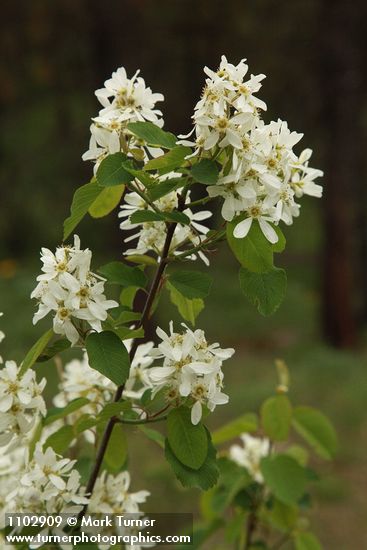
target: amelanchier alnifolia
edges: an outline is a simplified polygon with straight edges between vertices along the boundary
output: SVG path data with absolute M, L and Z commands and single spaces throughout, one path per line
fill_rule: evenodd
M 274 266 L 274 254 L 282 251 L 286 243 L 280 225 L 291 225 L 300 212 L 299 200 L 304 194 L 321 198 L 322 188 L 315 181 L 323 172 L 309 166 L 312 150 L 293 151 L 303 135 L 289 130 L 286 121 L 264 121 L 265 102 L 258 97 L 265 75 L 250 75 L 245 59 L 233 66 L 223 55 L 217 71 L 205 67 L 206 80 L 202 95 L 194 109 L 192 131 L 177 137 L 163 129 L 163 116 L 157 105 L 165 98 L 148 87 L 138 71 L 130 78 L 124 68 L 118 68 L 96 93 L 101 109 L 92 119 L 89 149 L 82 156 L 94 164 L 92 180 L 75 191 L 69 218 L 64 222 L 64 242 L 53 251 L 41 248 L 41 272 L 31 296 L 38 302 L 33 324 L 52 314 L 52 328 L 38 340 L 19 367 L 12 361 L 6 361 L 0 372 L 0 511 L 36 513 L 138 513 L 150 492 L 143 490 L 131 494 L 127 464 L 126 435 L 130 425 L 141 427 L 143 434 L 165 448 L 165 456 L 179 481 L 185 486 L 206 489 L 216 486 L 223 493 L 222 481 L 240 475 L 239 495 L 248 480 L 249 490 L 241 501 L 245 542 L 239 547 L 249 549 L 260 518 L 266 518 L 273 505 L 292 505 L 299 493 L 282 491 L 275 485 L 272 467 L 307 477 L 292 455 L 277 454 L 276 443 L 287 439 L 293 410 L 282 386 L 282 393 L 264 403 L 260 427 L 242 419 L 212 435 L 204 424 L 208 415 L 231 398 L 225 391 L 223 363 L 231 358 L 235 349 L 220 347 L 194 325 L 213 284 L 210 275 L 197 269 L 194 262 L 201 259 L 205 267 L 216 248 L 225 238 L 241 265 L 239 276 L 242 293 L 264 314 L 274 313 L 284 297 L 286 284 L 285 271 Z M 124 245 L 113 261 L 92 271 L 92 251 L 82 248 L 77 234 L 72 245 L 65 244 L 87 212 L 98 219 L 117 208 Z M 52 409 L 47 410 L 43 395 L 46 379 L 37 381 L 35 364 L 53 358 L 71 346 L 82 354 L 63 365 L 57 359 L 59 382 Z M 165 290 L 185 323 L 156 328 L 157 342 L 143 341 L 145 332 Z M 212 442 L 223 442 L 240 435 L 243 446 L 233 445 L 219 461 Z M 144 424 L 167 421 L 166 437 Z M 119 300 L 107 298 L 109 285 L 119 286 Z M 297 423 L 301 425 L 303 416 L 314 412 L 299 411 Z M 218 203 L 222 218 L 213 215 Z M 81 470 L 87 483 L 81 483 Z M 134 301 L 138 291 L 142 299 Z

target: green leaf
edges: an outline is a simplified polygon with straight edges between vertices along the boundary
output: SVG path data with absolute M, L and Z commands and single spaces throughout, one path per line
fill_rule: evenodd
M 145 265 L 156 266 L 158 265 L 157 260 L 151 256 L 143 254 L 137 254 L 133 255 L 130 255 L 126 258 L 129 262 L 134 263 L 141 265 Z
M 190 225 L 190 219 L 183 213 L 178 211 L 166 212 L 157 212 L 150 210 L 140 210 L 133 213 L 129 218 L 131 223 L 138 224 L 148 222 L 155 222 L 159 221 L 179 223 L 185 225 Z
M 130 409 L 131 407 L 131 402 L 127 401 L 121 401 L 119 402 L 115 402 L 107 403 L 99 413 L 98 416 L 98 421 L 105 421 L 110 419 L 111 417 L 120 415 L 120 413 Z
M 130 323 L 133 321 L 139 320 L 141 318 L 141 314 L 140 312 L 128 311 L 122 311 L 115 320 L 114 322 L 114 326 L 122 325 L 123 324 Z
M 166 132 L 154 124 L 150 122 L 134 122 L 128 124 L 128 128 L 133 134 L 147 142 L 147 144 L 164 148 L 171 149 L 175 147 L 177 139 L 172 133 Z
M 319 456 L 327 460 L 332 458 L 336 453 L 338 445 L 336 432 L 328 419 L 319 411 L 310 407 L 305 406 L 301 406 L 294 409 L 293 416 L 293 426 L 296 430 L 314 450 Z
M 159 432 L 158 431 L 144 425 L 139 425 L 138 427 L 141 432 L 147 437 L 151 440 L 158 444 L 163 450 L 165 446 L 165 439 L 163 435 Z
M 100 186 L 105 187 L 116 186 L 122 184 L 129 183 L 134 177 L 127 169 L 130 165 L 126 155 L 120 152 L 109 155 L 105 158 L 104 158 L 98 168 L 96 177 Z
M 180 462 L 197 471 L 203 464 L 206 458 L 208 451 L 208 440 L 205 428 L 202 423 L 193 426 L 191 419 L 191 413 L 190 409 L 184 406 L 179 407 L 171 410 L 168 416 L 167 423 L 167 436 L 170 448 Z
M 322 546 L 320 542 L 314 534 L 308 532 L 308 533 L 305 532 L 295 533 L 294 540 L 296 550 L 322 550 Z
M 218 464 L 220 471 L 219 485 L 217 494 L 217 498 L 213 498 L 213 506 L 218 514 L 222 514 L 231 504 L 238 493 L 247 487 L 252 483 L 252 479 L 245 469 L 226 457 L 222 457 L 218 459 Z
M 52 329 L 47 330 L 37 341 L 28 352 L 22 363 L 19 374 L 24 375 L 27 370 L 32 367 L 48 344 L 54 334 Z
M 91 333 L 86 340 L 86 348 L 88 355 L 90 366 L 108 378 L 118 386 L 122 385 L 128 379 L 130 364 L 129 355 L 124 345 L 118 336 L 114 333 L 110 331 L 106 331 L 98 333 Z
M 208 444 L 208 453 L 204 462 L 200 468 L 196 470 L 186 466 L 179 461 L 171 449 L 167 438 L 165 444 L 165 455 L 167 460 L 171 466 L 176 476 L 184 487 L 197 487 L 206 490 L 215 485 L 218 479 L 219 471 L 216 459 L 216 450 L 212 445 L 209 432 L 207 430 Z
M 273 499 L 271 508 L 267 515 L 268 515 L 271 524 L 281 531 L 286 532 L 292 531 L 296 524 L 298 516 L 297 506 L 293 505 L 288 505 L 276 499 Z
M 242 433 L 250 432 L 255 432 L 258 428 L 258 423 L 256 414 L 252 413 L 246 413 L 235 419 L 226 424 L 212 433 L 212 440 L 214 445 L 218 445 L 226 442 L 237 437 Z
M 144 167 L 144 170 L 148 171 L 153 170 L 159 170 L 161 174 L 167 173 L 183 165 L 186 156 L 190 155 L 191 149 L 187 147 L 181 146 L 176 146 L 165 154 L 152 160 L 148 161 Z
M 190 299 L 199 298 L 205 298 L 209 294 L 212 284 L 212 279 L 208 274 L 198 271 L 184 271 L 180 270 L 172 273 L 169 277 L 170 285 L 172 286 L 181 294 L 186 298 Z
M 126 462 L 128 453 L 128 449 L 127 438 L 125 433 L 121 424 L 115 424 L 110 438 L 108 444 L 106 452 L 104 456 L 104 462 L 110 472 L 115 474 L 119 473 Z
M 285 296 L 287 283 L 287 279 L 285 271 L 279 268 L 274 268 L 267 272 L 255 273 L 241 266 L 239 273 L 240 286 L 242 291 L 251 303 L 255 306 L 262 315 L 270 315 L 276 311 L 283 300 Z
M 48 410 L 47 415 L 44 420 L 44 425 L 46 426 L 60 419 L 64 418 L 70 414 L 78 410 L 90 402 L 87 398 L 82 397 L 73 400 L 64 407 L 62 408 L 54 408 Z
M 131 329 L 127 327 L 123 326 L 120 327 L 112 329 L 114 333 L 118 335 L 121 340 L 140 339 L 144 337 L 144 329 L 145 328 L 141 327 L 135 329 Z
M 183 319 L 189 322 L 194 326 L 196 319 L 199 314 L 204 308 L 204 303 L 202 299 L 196 298 L 191 300 L 186 298 L 171 285 L 169 281 L 166 284 L 168 289 L 170 293 L 170 299 L 173 304 L 177 307 L 179 312 Z
M 203 159 L 192 167 L 191 173 L 193 177 L 197 182 L 209 185 L 217 183 L 219 172 L 218 168 L 215 162 L 211 160 L 207 159 Z
M 57 431 L 48 437 L 43 447 L 45 451 L 49 446 L 58 454 L 62 455 L 69 447 L 75 436 L 73 428 L 70 424 L 63 426 Z
M 279 242 L 275 244 L 270 243 L 263 234 L 257 221 L 254 220 L 247 236 L 241 239 L 233 237 L 233 231 L 237 224 L 245 218 L 245 215 L 241 215 L 231 222 L 227 224 L 227 240 L 229 245 L 235 256 L 242 266 L 253 272 L 260 273 L 270 271 L 273 267 L 273 253 L 281 250 L 285 243 L 284 237 L 278 227 L 273 226 L 279 237 Z
M 278 242 L 272 245 L 273 251 L 277 253 L 280 253 L 284 251 L 286 244 L 286 239 L 282 231 L 279 226 L 275 225 L 272 225 L 273 229 L 274 229 L 278 236 Z
M 90 415 L 91 414 L 83 414 L 82 416 L 78 418 L 73 426 L 73 431 L 76 436 L 89 429 L 96 426 L 99 422 L 98 418 Z
M 100 218 L 105 216 L 109 214 L 112 210 L 118 206 L 121 200 L 125 187 L 124 185 L 116 185 L 118 186 L 104 188 L 102 191 L 89 208 L 89 214 L 94 218 Z
M 132 309 L 137 291 L 139 290 L 139 287 L 133 286 L 128 286 L 130 287 L 122 288 L 119 299 L 121 305 L 129 308 Z
M 147 278 L 142 269 L 136 267 L 132 267 L 128 266 L 121 262 L 114 261 L 104 265 L 98 270 L 101 275 L 106 278 L 109 283 L 118 284 L 124 286 L 132 286 L 142 288 L 144 288 L 147 282 Z
M 154 185 L 156 180 L 155 177 L 146 172 L 132 168 L 126 164 L 124 165 L 126 169 L 133 177 L 137 179 L 143 184 L 145 188 L 149 189 L 152 185 Z
M 283 452 L 296 460 L 300 465 L 306 467 L 308 463 L 309 459 L 309 451 L 303 447 L 299 445 L 291 445 Z
M 148 194 L 151 200 L 155 201 L 171 192 L 179 187 L 183 186 L 187 180 L 187 178 L 181 177 L 178 177 L 169 179 L 160 183 L 154 183 L 148 190 Z
M 91 182 L 82 186 L 75 191 L 72 202 L 70 211 L 70 215 L 64 222 L 63 226 L 64 230 L 63 235 L 63 240 L 67 239 L 72 232 L 87 213 L 90 207 L 100 194 L 102 192 L 102 188 L 98 186 L 95 180 L 92 180 Z
M 43 351 L 37 358 L 36 363 L 46 362 L 56 355 L 62 352 L 71 347 L 70 341 L 65 338 L 60 338 L 50 345 L 45 347 Z
M 289 505 L 296 504 L 304 492 L 307 478 L 305 469 L 299 465 L 297 461 L 286 455 L 280 454 L 263 458 L 260 465 L 265 482 L 276 497 L 282 502 Z
M 266 434 L 271 440 L 278 441 L 283 441 L 287 440 L 291 426 L 292 414 L 292 407 L 288 398 L 286 395 L 277 395 L 266 400 L 263 404 L 261 410 L 261 417 L 262 425 Z

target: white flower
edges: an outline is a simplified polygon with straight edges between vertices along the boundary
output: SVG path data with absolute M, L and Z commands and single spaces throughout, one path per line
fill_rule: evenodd
M 193 424 L 197 424 L 201 419 L 203 403 L 213 412 L 216 405 L 228 403 L 228 396 L 221 392 L 223 384 L 223 375 L 221 368 L 223 360 L 230 358 L 234 354 L 234 349 L 221 349 L 218 344 L 209 345 L 202 330 L 198 329 L 194 331 L 183 325 L 186 330 L 182 333 L 174 333 L 172 321 L 170 327 L 170 333 L 166 334 L 161 328 L 157 327 L 157 333 L 162 341 L 156 349 L 152 350 L 152 356 L 156 358 L 163 358 L 163 364 L 159 367 L 152 367 L 149 372 L 150 378 L 154 387 L 153 396 L 161 389 L 166 388 L 166 400 L 173 404 L 184 402 L 192 406 L 192 412 L 191 417 Z
M 245 433 L 240 436 L 244 446 L 235 445 L 231 446 L 229 452 L 230 458 L 239 465 L 244 467 L 257 483 L 263 483 L 263 477 L 260 468 L 261 459 L 269 454 L 270 450 L 270 443 L 268 439 L 255 437 Z
M 246 211 L 247 217 L 236 225 L 232 234 L 237 238 L 242 238 L 246 237 L 251 227 L 254 219 L 258 221 L 261 231 L 269 242 L 274 243 L 278 242 L 278 236 L 276 232 L 269 222 L 277 222 L 276 213 L 276 208 L 264 208 L 264 205 L 258 202 L 254 202 L 254 204 L 247 208 Z
M 128 79 L 125 68 L 121 67 L 114 72 L 111 78 L 105 81 L 105 87 L 94 92 L 104 108 L 100 113 L 101 116 L 113 112 L 114 116 L 121 117 L 122 120 L 147 120 L 156 122 L 162 113 L 158 110 L 154 109 L 156 103 L 164 100 L 164 96 L 159 93 L 153 93 L 150 88 L 146 87 L 144 79 L 138 76 L 140 71 L 136 72 L 132 79 Z
M 73 468 L 75 461 L 71 461 L 66 458 L 60 458 L 50 446 L 44 452 L 40 444 L 39 444 L 34 452 L 31 469 L 25 473 L 21 479 L 21 483 L 26 486 L 31 486 L 35 481 L 38 484 L 43 485 L 50 484 L 50 489 L 52 492 L 54 487 L 57 489 L 62 490 L 66 488 L 66 484 L 64 477 L 69 475 L 69 471 Z
M 82 360 L 74 359 L 65 365 L 62 374 L 62 379 L 59 385 L 60 393 L 54 397 L 54 404 L 58 407 L 64 407 L 70 402 L 78 398 L 87 398 L 90 403 L 72 415 L 88 413 L 94 415 L 98 414 L 105 404 L 111 400 L 116 390 L 116 385 L 103 375 L 89 366 L 88 357 L 84 352 Z
M 131 223 L 130 217 L 134 212 L 145 209 L 152 211 L 152 207 L 146 203 L 136 192 L 126 194 L 124 204 L 122 205 L 118 216 L 123 219 L 120 225 L 121 230 L 138 230 L 123 240 L 129 242 L 138 239 L 136 246 L 125 251 L 125 255 L 145 254 L 152 251 L 159 256 L 164 245 L 167 230 L 165 222 L 161 221 L 151 222 L 146 222 L 139 224 Z M 185 245 L 189 245 L 191 248 L 200 245 L 203 239 L 210 229 L 200 223 L 213 215 L 210 211 L 205 211 L 193 212 L 189 207 L 182 211 L 190 220 L 190 225 L 177 224 L 170 248 L 170 254 L 179 255 Z M 157 209 L 163 212 L 170 212 L 177 208 L 178 202 L 178 194 L 180 189 L 171 192 L 154 202 Z M 185 257 L 190 260 L 196 260 L 198 255 L 207 265 L 208 261 L 203 252 L 199 250 L 197 254 L 192 254 Z M 180 175 L 173 172 L 160 177 L 158 181 L 164 181 Z M 189 192 L 186 199 L 190 198 Z
M 258 110 L 266 110 L 266 104 L 254 95 L 260 88 L 265 75 L 252 75 L 246 82 L 244 80 L 249 68 L 243 59 L 237 66 L 229 63 L 223 55 L 219 68 L 216 72 L 205 66 L 204 72 L 208 75 L 202 97 L 195 107 L 193 118 L 195 124 L 194 129 L 197 139 L 193 142 L 186 139 L 192 132 L 186 136 L 179 136 L 183 138 L 179 143 L 186 145 L 195 145 L 197 155 L 200 150 L 212 150 L 218 145 L 221 149 L 230 146 L 236 149 L 243 149 L 243 138 L 257 123 L 259 117 Z
M 103 472 L 97 480 L 95 487 L 88 506 L 88 513 L 111 513 L 115 514 L 126 513 L 136 513 L 140 512 L 139 505 L 145 502 L 150 493 L 144 490 L 133 493 L 129 492 L 130 480 L 130 472 L 124 471 L 115 476 Z
M 44 452 L 40 443 L 38 443 L 33 456 L 17 474 L 17 481 L 8 495 L 6 501 L 6 508 L 8 513 L 16 512 L 25 513 L 78 513 L 81 509 L 81 505 L 89 503 L 84 494 L 84 490 L 79 486 L 80 475 L 73 467 L 75 463 L 67 458 L 63 458 L 56 454 L 50 446 Z
M 125 384 L 125 388 L 123 393 L 123 397 L 133 399 L 140 399 L 144 392 L 148 389 L 152 387 L 152 385 L 149 374 L 150 369 L 149 368 L 152 364 L 154 360 L 150 354 L 154 346 L 153 342 L 147 342 L 138 346 L 131 364 L 129 373 L 129 377 Z M 132 341 L 129 340 L 124 342 L 129 351 L 131 347 Z
M 129 123 L 139 121 L 151 121 L 159 127 L 163 126 L 162 112 L 154 107 L 156 103 L 164 100 L 164 96 L 159 93 L 153 93 L 150 88 L 145 85 L 145 81 L 139 75 L 138 70 L 132 78 L 128 78 L 125 70 L 122 66 L 114 72 L 111 78 L 105 81 L 105 88 L 97 89 L 95 93 L 103 108 L 99 112 L 98 116 L 94 117 L 90 128 L 91 136 L 89 148 L 82 156 L 83 160 L 91 160 L 95 162 L 94 170 L 95 174 L 101 161 L 107 156 L 121 151 L 131 156 L 130 149 L 140 149 L 145 159 L 147 154 L 142 148 L 143 144 L 153 156 L 162 154 L 162 149 L 147 147 L 143 141 L 136 138 L 127 128 Z
M 82 359 L 74 359 L 65 365 L 59 387 L 60 392 L 53 399 L 54 406 L 64 407 L 73 400 L 80 398 L 88 399 L 88 403 L 68 416 L 68 421 L 73 424 L 84 414 L 95 416 L 101 411 L 106 404 L 112 402 L 116 392 L 117 386 L 102 374 L 89 366 L 87 353 L 84 353 Z M 153 347 L 152 341 L 138 345 L 130 368 L 129 377 L 125 384 L 125 389 L 123 393 L 123 398 L 130 399 L 140 399 L 143 393 L 152 386 L 149 376 L 149 368 L 154 360 L 150 354 Z M 82 433 L 86 440 L 92 444 L 95 440 L 94 432 L 87 430 Z M 129 351 L 132 341 L 128 340 L 124 342 Z
M 94 123 L 90 126 L 91 136 L 89 144 L 89 149 L 81 156 L 84 161 L 90 160 L 95 161 L 94 170 L 95 174 L 100 163 L 106 156 L 119 152 L 121 148 L 119 134 L 115 129 L 111 129 L 100 127 Z
M 94 514 L 134 514 L 134 519 L 145 519 L 143 514 L 140 510 L 140 505 L 144 503 L 150 494 L 148 491 L 143 490 L 133 493 L 129 491 L 130 483 L 130 472 L 124 471 L 115 476 L 103 472 L 97 480 L 89 503 L 87 513 Z M 134 527 L 122 525 L 111 528 L 104 529 L 103 534 L 126 536 L 137 535 L 140 529 Z M 154 544 L 143 544 L 126 545 L 126 550 L 140 550 L 143 548 L 154 546 Z M 111 545 L 100 545 L 101 550 L 107 550 Z
M 24 375 L 20 375 L 17 365 L 14 361 L 6 361 L 5 365 L 0 371 L 0 445 L 6 445 L 11 442 L 14 438 L 23 438 L 25 434 L 31 430 L 40 415 L 44 416 L 46 413 L 45 403 L 42 394 L 44 388 L 46 384 L 46 379 L 42 379 L 41 383 L 37 383 L 35 373 L 32 369 L 28 369 Z
M 291 179 L 290 184 L 294 191 L 297 197 L 301 197 L 305 194 L 318 198 L 322 197 L 322 186 L 314 183 L 314 179 L 323 176 L 323 171 L 309 167 L 308 162 L 312 154 L 312 149 L 305 149 L 301 154 L 297 162 L 293 166 L 294 170 Z
M 223 55 L 217 72 L 205 67 L 204 71 L 208 77 L 200 100 L 196 105 L 193 117 L 195 126 L 192 131 L 178 143 L 195 147 L 194 155 L 206 158 L 216 158 L 223 166 L 217 184 L 206 187 L 209 197 L 223 197 L 222 216 L 227 221 L 232 221 L 236 216 L 246 213 L 247 217 L 238 224 L 233 234 L 237 238 L 245 238 L 251 226 L 253 219 L 258 219 L 261 229 L 268 240 L 274 244 L 278 238 L 270 223 L 277 224 L 281 221 L 289 225 L 293 222 L 293 218 L 299 215 L 300 205 L 294 200 L 305 194 L 321 198 L 322 188 L 313 181 L 323 173 L 308 166 L 311 150 L 305 149 L 298 158 L 292 148 L 302 139 L 302 134 L 288 130 L 288 123 L 279 119 L 266 124 L 261 120 L 260 111 L 266 111 L 266 104 L 255 95 L 261 87 L 261 82 L 265 78 L 263 74 L 247 76 L 248 67 L 244 59 L 237 65 L 230 64 Z M 196 137 L 192 142 L 189 138 L 193 133 Z
M 55 254 L 43 247 L 41 258 L 43 265 L 42 269 L 43 273 L 37 277 L 38 284 L 30 296 L 39 300 L 39 307 L 33 318 L 34 324 L 44 317 L 50 312 L 54 312 L 53 327 L 55 333 L 66 336 L 74 346 L 79 341 L 79 334 L 76 320 L 85 321 L 99 333 L 102 329 L 101 321 L 106 320 L 108 310 L 119 305 L 116 301 L 106 299 L 104 292 L 104 280 L 90 271 L 90 266 L 92 255 L 89 249 L 81 250 L 79 237 L 74 236 L 74 247 L 64 246 L 57 248 Z

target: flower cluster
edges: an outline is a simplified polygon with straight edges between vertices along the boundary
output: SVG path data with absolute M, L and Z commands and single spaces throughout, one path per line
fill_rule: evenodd
M 37 277 L 38 284 L 30 296 L 39 300 L 39 307 L 33 318 L 34 324 L 47 315 L 50 311 L 54 311 L 53 329 L 56 334 L 65 335 L 74 346 L 79 341 L 79 334 L 75 321 L 85 321 L 97 332 L 102 330 L 101 321 L 106 320 L 108 309 L 118 306 L 117 301 L 107 300 L 104 294 L 104 280 L 90 271 L 90 266 L 92 254 L 89 249 L 81 250 L 79 237 L 74 235 L 74 246 L 62 246 L 57 248 L 55 253 L 46 248 L 42 248 L 41 260 L 43 264 L 42 274 Z
M 143 514 L 140 510 L 140 504 L 145 503 L 147 498 L 151 494 L 147 491 L 143 490 L 133 493 L 129 491 L 130 483 L 131 479 L 128 471 L 124 471 L 115 476 L 103 472 L 96 482 L 94 490 L 89 502 L 88 509 L 88 514 L 134 514 L 134 518 L 144 519 Z M 112 528 L 105 528 L 109 535 L 116 535 L 123 536 L 136 534 L 135 528 L 121 523 L 121 525 L 117 525 Z M 126 550 L 140 550 L 142 546 L 140 544 L 131 546 L 127 544 Z M 105 544 L 98 547 L 104 550 L 111 547 Z M 143 547 L 149 547 L 153 545 L 144 543 Z
M 133 493 L 129 492 L 130 480 L 130 474 L 126 471 L 122 472 L 115 476 L 103 472 L 96 482 L 95 488 L 92 496 L 87 498 L 84 487 L 80 486 L 80 475 L 74 467 L 76 461 L 58 456 L 50 446 L 45 451 L 38 442 L 32 459 L 28 460 L 28 448 L 21 445 L 12 449 L 3 449 L 0 453 L 0 513 L 1 517 L 0 528 L 4 528 L 4 514 L 14 513 L 41 514 L 70 514 L 77 515 L 86 504 L 88 514 L 141 514 L 139 506 L 145 502 L 150 493 L 144 490 Z M 60 527 L 52 526 L 52 534 L 61 536 L 64 527 L 63 523 Z M 131 534 L 130 529 L 122 527 L 118 534 L 122 535 Z M 50 528 L 46 526 L 40 533 L 45 536 Z M 128 547 L 132 550 L 139 550 L 140 546 Z M 65 550 L 69 550 L 70 546 L 66 545 L 61 545 Z M 99 548 L 109 548 L 109 546 L 103 545 Z M 30 548 L 38 548 L 37 543 Z M 45 439 L 46 432 L 41 439 Z
M 21 474 L 24 470 L 27 452 L 26 447 L 20 445 L 10 450 L 7 446 L 0 449 L 0 527 L 2 530 L 5 526 L 5 519 L 4 514 L 7 510 L 7 503 L 8 495 L 13 492 L 15 484 L 19 479 Z
M 229 397 L 222 392 L 223 382 L 223 373 L 221 369 L 223 361 L 231 357 L 234 353 L 234 349 L 221 349 L 218 344 L 208 344 L 203 331 L 198 329 L 193 331 L 184 325 L 185 329 L 184 333 L 177 333 L 173 331 L 173 325 L 171 321 L 170 328 L 170 334 L 166 334 L 161 328 L 157 327 L 157 333 L 162 341 L 152 353 L 158 358 L 163 358 L 163 366 L 150 368 L 150 378 L 154 387 L 152 396 L 164 387 L 166 391 L 165 395 L 168 402 L 177 405 L 184 400 L 186 404 L 191 405 L 191 422 L 196 425 L 200 420 L 202 415 L 202 406 L 205 405 L 211 411 L 215 410 L 216 405 L 227 404 Z
M 240 436 L 244 446 L 234 445 L 230 447 L 229 454 L 230 458 L 239 465 L 245 468 L 255 481 L 262 484 L 264 482 L 260 467 L 261 459 L 267 456 L 270 451 L 270 441 L 265 438 L 254 437 L 249 434 L 245 433 Z
M 82 359 L 74 359 L 65 365 L 61 374 L 61 381 L 59 385 L 60 392 L 54 397 L 53 402 L 56 407 L 64 407 L 70 402 L 78 398 L 87 398 L 89 403 L 79 411 L 73 413 L 74 420 L 80 414 L 89 414 L 94 415 L 98 414 L 105 404 L 112 400 L 113 395 L 116 390 L 116 385 L 100 373 L 89 366 L 88 357 L 84 352 Z
M 322 171 L 311 168 L 307 165 L 313 151 L 306 149 L 298 157 L 292 148 L 301 140 L 302 135 L 289 130 L 286 122 L 279 120 L 265 124 L 260 117 L 260 110 L 266 110 L 266 104 L 254 95 L 260 89 L 264 74 L 247 77 L 248 66 L 243 59 L 237 66 L 230 64 L 223 55 L 219 69 L 215 72 L 207 68 L 203 69 L 208 76 L 201 100 L 197 103 L 193 117 L 196 142 L 186 140 L 190 136 L 184 136 L 180 143 L 195 146 L 195 154 L 219 159 L 224 168 L 217 184 L 208 187 L 208 194 L 212 197 L 219 196 L 223 198 L 222 215 L 226 221 L 232 221 L 236 216 L 242 215 L 234 230 L 234 237 L 242 238 L 247 235 L 251 227 L 253 220 L 257 220 L 264 235 L 272 243 L 278 242 L 278 236 L 273 226 L 282 221 L 288 225 L 292 223 L 294 217 L 299 215 L 299 205 L 295 200 L 305 194 L 321 198 L 322 188 L 313 181 L 318 177 L 323 175 Z
M 124 202 L 119 213 L 119 217 L 123 219 L 120 225 L 121 230 L 132 230 L 137 231 L 125 239 L 125 243 L 133 240 L 138 239 L 136 247 L 125 251 L 125 255 L 145 254 L 150 251 L 160 256 L 163 248 L 167 230 L 165 222 L 161 221 L 146 222 L 139 224 L 131 223 L 130 217 L 134 212 L 146 209 L 152 211 L 154 209 L 149 205 L 140 197 L 138 193 L 133 192 L 126 195 Z M 170 248 L 170 253 L 178 255 L 180 250 L 184 245 L 188 245 L 193 248 L 200 244 L 210 229 L 199 222 L 211 218 L 212 214 L 210 211 L 199 211 L 194 213 L 189 207 L 182 211 L 190 219 L 190 225 L 177 224 Z M 178 205 L 178 197 L 180 189 L 171 192 L 154 202 L 154 206 L 161 212 L 169 213 L 176 209 Z M 195 253 L 186 256 L 187 259 L 196 260 L 198 255 L 207 266 L 209 262 L 203 251 L 199 250 L 196 255 Z M 158 182 L 163 181 L 168 177 L 172 178 L 180 175 L 172 172 L 158 178 Z M 189 199 L 189 192 L 186 199 Z
M 154 107 L 156 103 L 164 100 L 164 96 L 159 93 L 153 93 L 150 88 L 146 87 L 144 79 L 139 76 L 139 70 L 131 79 L 127 77 L 126 70 L 122 67 L 114 71 L 111 78 L 105 81 L 104 88 L 96 90 L 95 94 L 103 107 L 99 112 L 98 116 L 94 118 L 91 127 L 91 137 L 88 151 L 83 154 L 83 160 L 91 160 L 95 162 L 95 171 L 100 163 L 107 155 L 122 151 L 132 150 L 141 148 L 142 141 L 134 137 L 127 127 L 129 123 L 139 121 L 150 121 L 161 127 L 163 124 L 162 113 Z M 161 155 L 161 150 L 148 148 L 150 153 L 154 155 Z
M 9 480 L 13 479 L 12 489 L 8 494 L 5 500 L 5 509 L 7 513 L 48 514 L 76 514 L 80 511 L 82 506 L 88 503 L 88 499 L 84 495 L 84 490 L 80 485 L 80 475 L 74 467 L 75 461 L 58 456 L 50 446 L 44 451 L 38 442 L 32 459 L 11 476 Z M 18 482 L 13 483 L 15 476 Z
M 46 415 L 46 410 L 45 404 L 42 394 L 44 388 L 46 384 L 46 378 L 37 384 L 35 370 L 29 369 L 22 375 L 15 361 L 6 361 L 4 366 L 0 371 L 0 446 L 4 446 L 8 444 L 13 440 L 17 440 L 21 439 L 32 429 L 40 415 Z
M 88 506 L 88 513 L 118 514 L 123 513 L 140 513 L 139 505 L 145 502 L 150 493 L 144 490 L 133 493 L 129 493 L 130 479 L 130 475 L 128 471 L 124 471 L 115 476 L 105 472 L 98 478 Z
M 65 365 L 62 374 L 62 379 L 59 385 L 60 392 L 55 396 L 53 401 L 55 406 L 60 407 L 64 407 L 72 401 L 78 398 L 87 398 L 90 402 L 80 409 L 72 413 L 69 418 L 74 424 L 81 415 L 88 414 L 95 416 L 101 411 L 105 404 L 112 401 L 117 388 L 115 384 L 105 376 L 89 366 L 88 357 L 86 353 L 84 353 L 82 360 L 74 359 Z M 151 383 L 149 377 L 149 368 L 154 359 L 150 355 L 154 343 L 148 342 L 138 346 L 130 367 L 129 377 L 125 384 L 125 389 L 123 395 L 124 398 L 133 399 L 140 399 L 145 390 L 151 387 Z M 93 434 L 86 430 L 84 433 L 88 441 L 94 441 Z M 131 341 L 124 342 L 128 349 L 131 345 Z

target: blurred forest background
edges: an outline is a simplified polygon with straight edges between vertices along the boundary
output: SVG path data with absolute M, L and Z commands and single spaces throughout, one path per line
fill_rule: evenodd
M 267 120 L 279 117 L 288 120 L 291 129 L 306 133 L 301 145 L 314 149 L 312 165 L 324 169 L 325 197 L 320 201 L 304 199 L 300 219 L 286 231 L 288 246 L 282 262 L 288 271 L 289 289 L 284 305 L 271 319 L 261 319 L 248 303 L 238 301 L 236 265 L 225 249 L 212 259 L 216 279 L 213 294 L 198 322 L 212 339 L 237 348 L 236 359 L 225 375 L 232 405 L 214 414 L 213 425 L 255 408 L 274 386 L 273 358 L 283 357 L 292 371 L 294 400 L 319 406 L 332 418 L 340 434 L 341 448 L 335 464 L 324 466 L 325 479 L 316 490 L 320 503 L 312 515 L 325 549 L 346 550 L 367 548 L 365 487 L 367 434 L 366 330 L 367 312 L 367 197 L 366 172 L 367 120 L 366 77 L 367 55 L 367 3 L 361 0 L 294 0 L 290 1 L 198 0 L 52 0 L 2 0 L 0 21 L 2 58 L 0 62 L 1 143 L 0 240 L 0 310 L 5 313 L 0 326 L 8 334 L 2 348 L 3 355 L 20 359 L 44 327 L 30 325 L 34 306 L 28 298 L 39 269 L 38 256 L 41 245 L 53 248 L 61 240 L 63 220 L 67 217 L 73 191 L 91 178 L 92 165 L 82 162 L 81 155 L 88 147 L 90 117 L 96 115 L 99 108 L 93 93 L 116 68 L 124 64 L 131 76 L 138 67 L 149 86 L 167 97 L 162 107 L 166 128 L 181 134 L 190 129 L 190 117 L 204 82 L 203 66 L 217 67 L 222 52 L 234 63 L 246 56 L 252 72 L 267 74 L 260 96 L 268 103 Z M 151 504 L 166 502 L 166 512 L 176 505 L 182 511 L 191 511 L 197 492 L 181 493 L 160 459 L 145 462 L 146 451 L 137 435 L 133 434 L 136 491 L 146 485 L 152 491 Z M 78 230 L 83 244 L 95 250 L 95 261 L 120 257 L 123 246 L 116 213 L 108 219 L 84 222 Z M 176 315 L 168 304 L 160 323 Z

